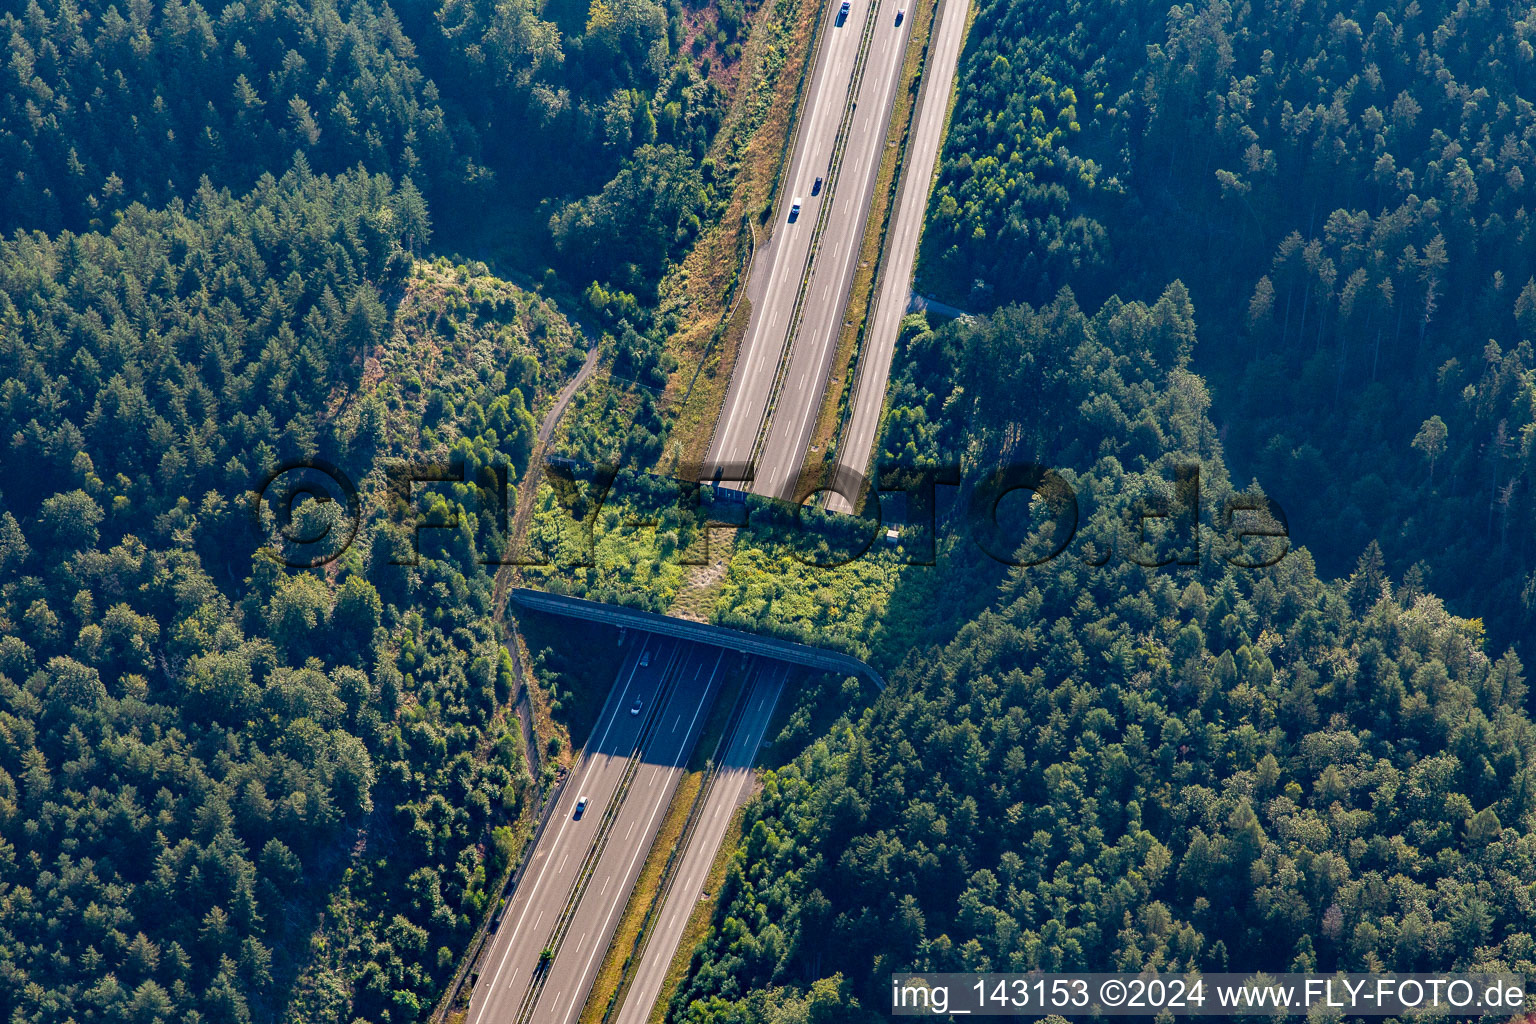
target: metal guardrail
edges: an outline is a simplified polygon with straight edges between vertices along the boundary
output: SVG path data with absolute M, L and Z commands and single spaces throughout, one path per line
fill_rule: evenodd
M 470 951 L 461 961 L 460 968 L 430 1018 L 435 1024 L 444 1020 L 457 1004 L 465 985 L 470 983 L 471 999 L 474 985 L 469 980 L 475 977 L 483 957 L 492 944 L 487 941 L 499 928 L 501 919 L 532 859 L 533 855 L 557 804 L 566 780 L 562 778 L 551 786 L 544 797 L 539 823 L 519 855 L 519 863 L 499 892 L 496 900 L 483 916 L 476 933 L 467 947 Z
M 628 993 L 634 978 L 631 968 L 642 960 L 653 933 L 654 918 L 663 910 L 676 879 L 681 860 L 691 845 L 699 822 L 720 769 L 721 758 L 730 748 L 740 727 L 756 678 L 755 671 L 746 679 L 710 759 L 700 787 L 691 804 L 682 829 L 663 867 L 660 883 L 642 920 L 630 952 L 622 966 L 620 982 L 609 1001 L 602 1018 L 602 1024 L 608 1024 Z
M 766 442 L 773 414 L 792 361 L 795 340 L 804 315 L 804 308 L 826 224 L 830 221 L 832 205 L 867 63 L 870 47 L 879 16 L 879 0 L 874 0 L 866 13 L 854 70 L 836 136 L 816 221 L 786 333 L 786 339 L 748 460 L 750 464 L 756 465 L 761 451 Z
M 837 465 L 837 453 L 841 447 L 852 407 L 857 398 L 860 380 L 859 364 L 862 357 L 866 338 L 888 267 L 889 231 L 894 218 L 898 215 L 908 166 L 908 147 L 913 127 L 917 123 L 926 93 L 920 87 L 901 130 L 892 178 L 892 193 L 880 227 L 875 259 L 876 263 L 870 282 L 864 315 L 859 325 L 846 384 L 839 397 L 836 428 L 824 454 L 824 461 Z M 943 0 L 935 0 L 930 8 L 927 29 L 911 85 L 920 86 L 927 69 L 939 20 L 939 12 Z M 887 127 L 888 144 L 891 126 Z
M 663 685 L 653 699 L 641 731 L 626 763 L 624 772 L 600 821 L 597 833 L 584 858 L 570 892 L 544 946 L 557 954 L 574 919 L 589 882 L 606 849 L 641 761 L 641 753 L 649 737 L 659 725 L 660 710 L 676 684 L 673 669 L 677 662 L 677 654 L 675 650 L 663 674 Z M 547 964 L 541 962 L 519 1007 L 513 1024 L 529 1024 L 553 965 L 553 957 Z
M 816 61 L 822 39 L 827 0 L 818 0 L 808 49 L 809 55 L 796 86 L 791 122 L 784 146 L 770 187 L 767 213 L 770 220 L 783 200 L 784 175 L 789 165 L 802 128 L 806 92 L 814 76 Z M 754 214 L 746 210 L 742 216 L 749 229 L 749 252 L 743 265 L 738 268 L 734 293 L 728 310 L 718 325 L 689 385 L 688 396 L 692 393 L 700 371 L 718 342 L 727 332 L 742 298 L 749 287 L 751 267 L 759 245 L 755 228 L 751 223 Z M 718 417 L 711 431 L 706 452 L 712 449 L 719 426 Z
M 525 588 L 515 587 L 509 590 L 508 599 L 529 609 L 613 625 L 639 629 L 829 672 L 841 672 L 866 678 L 882 692 L 886 681 L 869 665 L 853 656 L 781 639 L 764 637 L 727 627 L 701 623 L 660 614 Z
M 784 179 L 786 172 L 793 162 L 793 156 L 803 127 L 807 92 L 814 80 L 817 63 L 825 31 L 828 0 L 818 0 L 811 38 L 808 47 L 809 55 L 796 88 L 793 120 L 769 191 L 770 199 L 768 210 L 771 216 L 775 216 L 788 192 Z
M 900 143 L 900 151 L 894 176 L 892 199 L 881 228 L 876 270 L 870 284 L 870 299 L 857 338 L 847 385 L 840 396 L 837 426 L 825 457 L 835 465 L 842 461 L 837 456 L 844 444 L 852 418 L 851 413 L 860 396 L 861 366 L 867 334 L 874 317 L 888 269 L 889 230 L 900 211 L 901 200 L 907 187 L 922 187 L 915 182 L 910 182 L 908 159 L 912 132 L 919 123 L 925 106 L 930 100 L 929 92 L 922 84 L 930 73 L 930 65 L 944 3 L 955 0 L 934 0 L 930 13 L 928 31 L 912 83 L 918 87 L 918 95 L 912 104 Z M 934 184 L 931 179 L 927 184 L 927 194 L 931 195 Z M 936 159 L 933 174 L 939 170 Z

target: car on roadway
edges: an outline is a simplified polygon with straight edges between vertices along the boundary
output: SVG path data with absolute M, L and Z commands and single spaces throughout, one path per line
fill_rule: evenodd
M 573 815 L 573 820 L 581 820 L 588 804 L 588 798 L 585 795 L 578 800 Z
M 819 195 L 823 185 L 823 178 L 819 176 L 815 178 L 811 191 L 812 197 Z
M 905 7 L 900 7 L 896 10 L 894 23 L 897 27 L 901 25 L 905 15 Z
M 639 663 L 640 667 L 648 667 L 650 663 L 650 652 L 647 650 L 642 652 L 642 655 Z
M 800 196 L 795 196 L 790 209 L 788 217 L 788 222 L 792 223 L 797 220 L 801 211 L 803 201 Z
M 643 700 L 637 697 L 630 709 L 630 714 L 637 717 L 640 713 L 643 705 Z
M 837 22 L 840 26 L 849 15 L 851 10 L 851 0 L 842 0 L 837 18 Z

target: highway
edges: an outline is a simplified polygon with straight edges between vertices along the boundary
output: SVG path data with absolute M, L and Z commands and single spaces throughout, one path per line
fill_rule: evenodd
M 637 697 L 645 708 L 651 708 L 667 672 L 681 657 L 686 663 L 697 658 L 700 648 L 639 633 L 640 640 L 626 658 L 588 742 L 559 795 L 559 800 L 520 882 L 503 913 L 496 934 L 480 965 L 480 976 L 472 992 L 467 1024 L 510 1024 L 515 1020 L 539 962 L 539 955 L 552 934 L 641 733 L 648 716 L 629 714 Z M 580 821 L 574 819 L 575 805 L 584 796 L 588 801 Z M 642 652 L 649 652 L 649 665 L 641 665 Z
M 874 196 L 911 23 L 908 0 L 855 0 L 843 26 L 836 25 L 838 3 L 830 0 L 812 87 L 778 206 L 779 223 L 752 266 L 747 287 L 752 311 L 708 459 L 709 472 L 753 464 L 751 491 L 793 502 L 827 389 Z M 869 466 L 900 321 L 905 307 L 969 12 L 969 0 L 939 0 L 922 79 L 922 93 L 907 140 L 899 192 L 892 210 L 874 310 L 859 357 L 849 413 L 838 449 L 838 480 L 859 480 Z M 864 28 L 871 30 L 861 72 L 858 51 Z M 829 494 L 829 507 L 848 512 L 849 500 Z M 795 196 L 803 203 L 797 220 L 787 219 Z M 819 196 L 810 195 L 817 174 L 827 178 Z
M 834 195 L 829 173 L 854 76 L 864 26 L 870 14 L 871 0 L 853 0 L 851 12 L 839 25 L 839 2 L 827 0 L 818 54 L 776 214 L 780 220 L 753 262 L 746 294 L 752 304 L 749 325 L 740 350 L 710 452 L 711 466 L 745 465 L 750 462 L 789 337 L 789 333 L 822 202 L 830 198 L 834 205 L 843 201 Z M 788 220 L 793 199 L 799 195 L 803 208 L 794 222 Z M 825 178 L 819 195 L 812 195 L 815 177 Z
M 895 24 L 895 12 L 909 0 L 883 0 L 873 12 L 875 25 L 824 227 L 812 263 L 798 331 L 792 343 L 790 363 L 771 416 L 767 437 L 762 447 L 752 491 L 764 495 L 793 501 L 802 463 L 821 408 L 855 273 L 878 177 L 911 19 L 904 16 L 900 25 Z M 861 0 L 857 8 L 869 9 L 869 0 Z
M 712 703 L 717 676 L 727 656 L 725 651 L 693 646 L 681 662 L 676 682 L 646 739 L 641 762 L 553 962 L 549 969 L 530 1020 L 546 1024 L 572 1024 L 578 1017 L 631 892 Z
M 735 809 L 750 796 L 755 758 L 789 671 L 782 663 L 763 663 L 747 696 L 745 708 L 732 735 L 689 840 L 637 964 L 632 968 L 633 978 L 617 1017 L 617 1024 L 647 1024 L 688 921 L 701 896 L 701 892 Z
M 865 334 L 849 413 L 837 455 L 839 480 L 856 480 L 869 470 L 900 324 L 908 305 L 914 267 L 969 13 L 969 0 L 941 0 L 930 39 L 928 61 L 918 106 L 911 128 L 899 196 L 888 229 L 888 245 L 873 316 Z M 839 512 L 852 512 L 851 496 L 829 494 L 828 507 Z

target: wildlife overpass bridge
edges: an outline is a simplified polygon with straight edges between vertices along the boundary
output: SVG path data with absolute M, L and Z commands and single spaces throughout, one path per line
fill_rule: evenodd
M 823 671 L 858 676 L 869 680 L 882 692 L 886 682 L 873 668 L 852 656 L 799 643 L 761 636 L 743 631 L 645 611 L 526 588 L 515 587 L 510 590 L 509 599 L 520 606 L 536 611 L 651 632 L 785 662 Z

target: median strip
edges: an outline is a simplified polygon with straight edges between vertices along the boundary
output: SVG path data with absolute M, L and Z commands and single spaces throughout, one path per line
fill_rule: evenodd
M 579 1024 L 605 1024 L 621 1005 L 633 979 L 633 967 L 639 963 L 656 914 L 662 906 L 673 881 L 677 864 L 691 839 L 692 832 L 715 775 L 722 752 L 728 748 L 747 687 L 738 675 L 722 686 L 696 747 L 688 771 L 680 782 L 638 878 L 580 1018 Z M 694 767 L 698 756 L 713 735 L 715 742 L 707 765 Z
M 599 824 L 597 834 L 589 847 L 567 900 L 544 947 L 551 955 L 543 957 L 514 1018 L 515 1024 L 528 1024 L 560 947 L 569 930 L 576 911 L 605 848 L 641 761 L 641 753 L 658 724 L 661 710 L 676 684 L 674 670 L 680 649 L 674 650 L 649 713 L 625 766 L 625 770 Z
M 825 180 L 818 212 L 785 338 L 766 405 L 756 432 L 748 461 L 756 466 L 788 370 L 823 232 L 833 204 L 843 156 L 852 124 L 855 107 L 878 17 L 879 0 L 874 0 L 870 6 L 862 32 L 857 60 L 834 144 L 833 154 Z
M 871 207 L 860 245 L 859 262 L 845 313 L 843 325 L 796 493 L 805 493 L 811 480 L 829 483 L 842 422 L 846 417 L 857 377 L 853 371 L 863 347 L 870 312 L 886 261 L 886 243 L 893 213 L 897 209 L 898 187 L 905 169 L 909 141 L 919 105 L 918 94 L 937 22 L 938 0 L 918 0 L 912 15 L 914 30 L 906 50 Z M 809 452 L 824 448 L 820 462 L 809 459 Z

